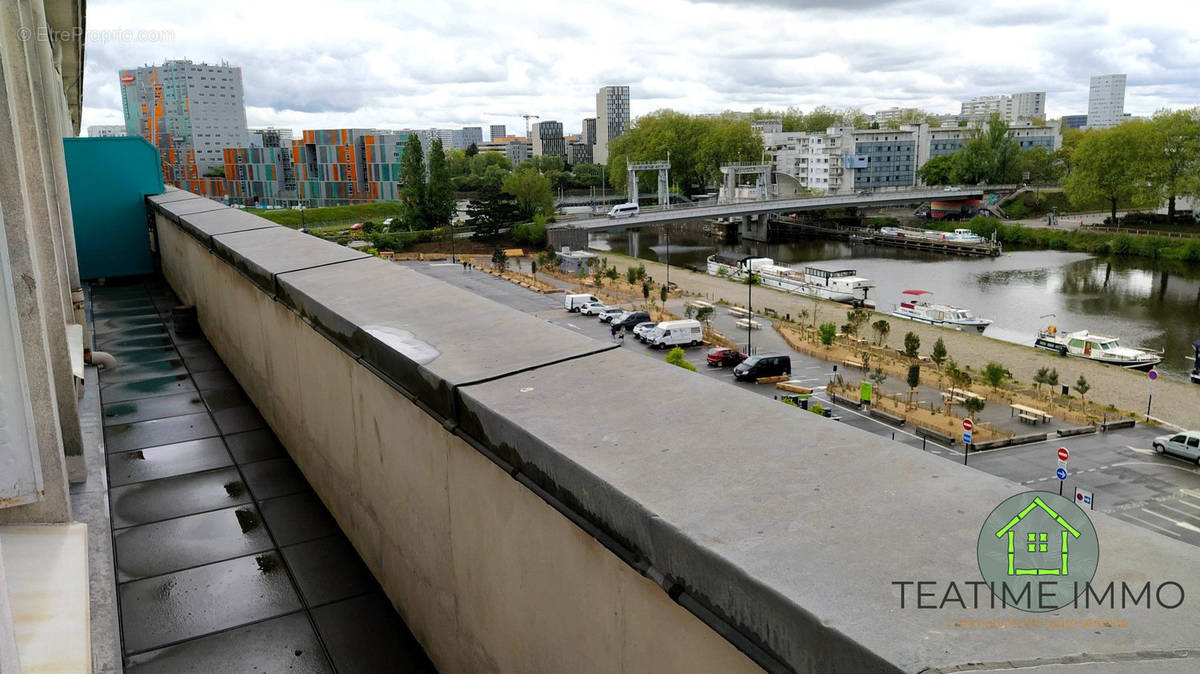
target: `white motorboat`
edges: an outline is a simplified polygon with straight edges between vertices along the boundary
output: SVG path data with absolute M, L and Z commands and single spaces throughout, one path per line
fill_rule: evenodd
M 709 274 L 743 281 L 750 270 L 759 277 L 762 285 L 791 293 L 873 309 L 874 305 L 868 298 L 868 292 L 876 286 L 873 281 L 856 275 L 856 271 L 852 269 L 822 265 L 810 265 L 801 270 L 775 264 L 772 258 L 751 256 L 736 258 L 717 254 L 707 258 L 707 270 Z
M 1162 353 L 1120 346 L 1118 338 L 1090 333 L 1086 330 L 1062 333 L 1053 325 L 1039 333 L 1035 343 L 1035 347 L 1057 352 L 1062 355 L 1082 358 L 1132 369 L 1146 371 L 1162 361 Z
M 931 291 L 909 289 L 901 292 L 904 296 L 891 315 L 901 318 L 964 331 L 983 333 L 992 322 L 990 319 L 975 317 L 969 310 L 951 305 L 933 303 Z

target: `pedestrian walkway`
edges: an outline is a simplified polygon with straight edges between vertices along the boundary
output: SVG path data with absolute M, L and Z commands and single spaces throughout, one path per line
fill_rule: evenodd
M 426 656 L 320 500 L 202 334 L 178 334 L 168 321 L 177 300 L 159 279 L 123 285 L 92 287 L 95 348 L 115 355 L 121 366 L 100 373 L 100 385 L 123 655 L 129 672 L 432 672 Z

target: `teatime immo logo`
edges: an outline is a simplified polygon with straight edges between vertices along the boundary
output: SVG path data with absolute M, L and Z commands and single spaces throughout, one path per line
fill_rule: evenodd
M 1084 511 L 1066 498 L 1047 492 L 1026 492 L 1008 498 L 995 508 L 985 521 L 978 537 L 977 554 L 980 571 L 992 592 L 1005 605 L 1031 612 L 1054 611 L 1072 603 L 1094 577 L 1099 559 L 1099 544 L 1095 529 Z

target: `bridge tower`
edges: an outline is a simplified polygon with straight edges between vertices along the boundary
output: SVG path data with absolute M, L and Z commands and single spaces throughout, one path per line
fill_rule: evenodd
M 733 162 L 720 165 L 720 170 L 723 175 L 723 185 L 720 203 L 732 203 L 736 201 L 736 191 L 739 176 L 746 175 L 757 175 L 756 186 L 756 200 L 762 201 L 768 198 L 770 179 L 772 168 L 772 163 Z
M 639 198 L 637 176 L 637 171 L 649 171 L 654 170 L 658 171 L 657 189 L 658 193 L 658 206 L 669 207 L 669 171 L 670 165 L 669 160 L 646 163 L 627 163 L 627 194 L 629 203 L 637 203 Z

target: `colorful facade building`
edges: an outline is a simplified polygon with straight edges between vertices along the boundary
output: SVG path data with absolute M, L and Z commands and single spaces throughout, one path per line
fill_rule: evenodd
M 119 77 L 127 135 L 139 135 L 158 148 L 165 182 L 212 197 L 222 197 L 220 181 L 206 180 L 204 174 L 224 161 L 224 149 L 231 147 L 244 147 L 248 140 L 241 69 L 233 66 L 196 63 L 186 60 L 170 60 L 161 65 L 119 70 Z

